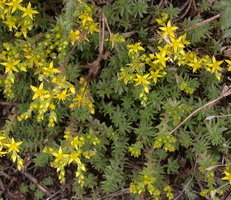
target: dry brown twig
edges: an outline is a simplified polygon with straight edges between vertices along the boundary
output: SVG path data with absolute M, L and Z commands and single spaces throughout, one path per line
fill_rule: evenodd
M 89 80 L 95 75 L 96 75 L 100 67 L 100 64 L 102 60 L 107 60 L 108 56 L 109 58 L 110 52 L 108 51 L 107 50 L 104 54 L 104 47 L 105 33 L 105 29 L 106 19 L 103 12 L 100 10 L 99 9 L 100 15 L 100 19 L 101 17 L 100 24 L 99 41 L 98 55 L 95 61 L 92 62 L 85 65 L 82 65 L 79 67 L 89 69 L 88 75 L 87 76 L 87 80 Z M 110 34 L 110 31 L 109 32 Z
M 221 14 L 221 13 L 218 14 L 208 19 L 198 23 L 190 27 L 185 29 L 181 32 L 179 33 L 184 33 L 192 30 L 205 25 L 219 18 L 220 18 Z
M 186 6 L 184 3 L 185 7 L 187 7 L 183 14 L 178 18 L 175 20 L 175 22 L 178 21 L 182 20 L 187 14 L 189 11 L 193 2 L 193 0 L 190 0 L 186 1 Z
M 102 200 L 110 198 L 115 197 L 121 196 L 126 194 L 130 194 L 129 188 L 124 188 L 126 189 L 122 189 L 110 194 L 104 196 L 97 199 L 95 200 Z
M 218 14 L 208 19 L 198 23 L 187 28 L 182 31 L 176 33 L 179 34 L 185 33 L 187 32 L 200 27 L 205 25 L 219 18 L 220 18 L 221 14 L 221 13 Z M 153 37 L 148 40 L 152 41 L 155 41 L 160 39 L 160 36 L 156 36 L 158 37 Z
M 203 110 L 205 108 L 218 102 L 222 99 L 230 95 L 231 95 L 231 86 L 227 88 L 226 91 L 222 92 L 222 94 L 217 98 L 213 100 L 202 106 L 194 111 L 189 115 L 176 127 L 168 134 L 171 134 L 173 133 L 179 128 L 187 121 L 192 117 L 198 112 L 201 110 Z
M 52 195 L 51 194 L 47 189 L 38 183 L 38 180 L 26 171 L 23 171 L 22 174 L 24 175 L 32 182 L 36 185 L 36 187 L 48 196 Z
M 17 106 L 18 104 L 19 103 L 12 102 L 0 101 L 0 105 L 7 106 Z

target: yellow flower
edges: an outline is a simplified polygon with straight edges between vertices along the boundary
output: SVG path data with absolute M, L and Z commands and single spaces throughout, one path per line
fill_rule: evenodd
M 193 73 L 197 70 L 203 67 L 202 66 L 203 59 L 198 59 L 197 55 L 196 57 L 195 55 L 194 58 L 192 62 L 187 65 L 191 66 L 193 69 Z
M 43 82 L 42 82 L 39 87 L 40 88 L 33 87 L 35 86 L 30 86 L 31 88 L 35 93 L 32 99 L 33 100 L 37 98 L 41 98 L 39 99 L 43 100 L 46 98 L 49 98 L 50 96 L 51 95 L 47 93 L 49 92 L 43 89 Z
M 72 45 L 74 45 L 76 41 L 80 39 L 80 31 L 78 30 L 74 30 L 76 31 L 71 30 L 69 38 L 71 42 Z
M 158 64 L 159 63 L 164 67 L 166 67 L 166 61 L 170 60 L 168 59 L 170 58 L 166 56 L 166 52 L 165 51 L 161 51 L 163 52 L 156 53 L 157 60 L 153 61 L 154 64 Z
M 16 72 L 18 72 L 18 68 L 17 70 L 16 65 L 18 65 L 20 61 L 21 60 L 14 60 L 10 59 L 6 62 L 0 63 L 1 65 L 5 66 L 5 73 L 7 73 L 11 70 L 12 70 Z
M 154 72 L 152 70 L 151 73 L 151 78 L 152 78 L 154 83 L 156 83 L 158 78 L 161 77 L 163 77 L 163 75 L 159 74 L 159 70 L 158 70 Z
M 214 73 L 216 71 L 221 71 L 222 70 L 220 66 L 224 61 L 216 61 L 216 59 L 213 55 L 212 59 L 212 63 L 206 64 L 211 67 L 211 73 Z
M 146 50 L 141 46 L 141 42 L 137 42 L 139 43 L 136 43 L 132 45 L 127 45 L 128 49 L 129 47 L 129 52 L 128 53 L 129 55 L 134 53 L 134 54 L 138 53 L 139 50 L 144 51 Z
M 171 25 L 171 21 L 169 20 L 167 24 L 168 25 L 164 27 L 160 27 L 160 28 L 163 32 L 164 37 L 165 36 L 168 36 L 175 37 L 174 31 L 178 29 L 179 28 Z
M 49 65 L 49 67 L 44 67 L 43 70 L 45 71 L 44 74 L 49 76 L 50 75 L 57 74 L 55 73 L 60 73 L 60 71 L 59 70 L 54 68 L 53 65 L 53 60 Z
M 98 23 L 92 23 L 88 26 L 88 30 L 90 34 L 93 34 L 95 32 L 99 32 L 98 25 Z
M 8 147 L 8 152 L 13 152 L 11 151 L 19 152 L 19 151 L 18 147 L 23 143 L 21 142 L 15 142 L 14 137 L 13 139 L 12 137 L 11 142 L 10 144 L 6 144 L 4 145 Z
M 55 162 L 58 162 L 66 158 L 68 158 L 68 154 L 64 154 L 62 151 L 62 150 L 61 146 L 58 151 L 58 153 L 53 152 L 52 155 L 56 157 Z
M 85 13 L 79 16 L 79 18 L 83 21 L 81 21 L 83 28 L 85 26 L 87 22 L 92 22 L 93 21 L 92 17 L 87 14 L 88 13 Z
M 63 90 L 61 93 L 57 94 L 54 98 L 58 98 L 56 99 L 61 100 L 64 101 L 69 95 L 70 97 L 70 94 L 66 94 L 67 90 Z
M 123 37 L 119 36 L 118 32 L 117 34 L 112 34 L 109 39 L 107 39 L 105 40 L 111 42 L 112 49 L 114 47 L 116 42 L 118 43 L 122 43 L 126 41 L 125 40 Z
M 17 9 L 22 10 L 23 10 L 23 7 L 20 5 L 23 0 L 12 0 L 12 1 L 8 3 L 4 3 L 7 5 L 11 7 L 12 7 L 11 13 L 14 13 Z
M 228 71 L 231 71 L 231 60 L 225 60 L 228 64 Z
M 27 8 L 23 8 L 23 12 L 24 12 L 22 16 L 23 17 L 29 16 L 32 20 L 33 19 L 33 15 L 36 14 L 38 14 L 38 12 L 32 9 L 31 8 L 31 3 L 29 2 L 27 6 Z
M 150 84 L 149 80 L 148 82 L 149 76 L 149 74 L 144 75 L 144 76 L 137 74 L 136 73 L 137 78 L 134 79 L 136 82 L 135 86 L 143 84 Z
M 182 38 L 180 37 L 176 39 L 172 37 L 170 38 L 171 42 L 170 46 L 173 48 L 175 54 L 179 49 L 180 49 L 184 48 L 184 44 L 182 42 Z
M 222 178 L 221 179 L 221 180 L 225 180 L 229 181 L 230 186 L 231 184 L 231 173 L 225 170 L 224 172 L 226 176 Z
M 16 24 L 17 18 L 10 15 L 8 16 L 7 16 L 6 20 L 2 22 L 5 23 L 7 26 L 8 24 L 9 31 L 12 31 L 13 28 L 17 30 Z
M 81 162 L 80 158 L 79 158 L 81 154 L 81 152 L 76 152 L 78 153 L 73 153 L 69 155 L 70 161 L 69 159 L 69 164 L 72 162 L 76 162 L 78 164 L 82 163 Z
M 156 21 L 158 24 L 163 25 L 164 25 L 168 18 L 168 14 L 164 13 L 161 13 L 162 18 L 161 16 L 161 18 L 157 18 Z

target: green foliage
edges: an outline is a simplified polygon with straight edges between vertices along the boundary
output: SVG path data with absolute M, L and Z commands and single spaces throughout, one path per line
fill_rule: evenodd
M 211 24 L 209 24 L 199 27 L 196 28 L 190 31 L 189 30 L 188 37 L 189 41 L 193 42 L 191 43 L 194 44 L 195 44 L 201 41 L 201 40 L 206 38 L 211 35 L 211 31 L 210 31 L 212 28 Z M 185 28 L 190 27 L 196 24 L 201 22 L 204 19 L 197 17 L 193 19 L 189 18 L 185 18 L 184 22 L 182 23 L 182 27 Z
M 173 6 L 171 3 L 167 8 L 163 9 L 164 13 L 165 13 L 170 17 L 168 18 L 172 19 L 176 18 L 179 14 L 180 13 L 180 9 L 177 7 L 173 7 Z
M 53 22 L 40 25 L 38 20 L 46 21 L 46 17 L 31 8 L 32 16 L 28 15 L 24 16 L 25 9 L 19 7 L 14 12 L 10 0 L 6 0 L 2 8 L 0 2 L 0 24 L 2 37 L 0 41 L 0 63 L 1 77 L 0 84 L 2 95 L 0 105 L 8 105 L 4 109 L 10 120 L 2 121 L 0 140 L 0 156 L 9 156 L 17 165 L 19 170 L 24 168 L 23 159 L 27 153 L 33 154 L 32 163 L 38 169 L 52 167 L 57 171 L 57 175 L 39 180 L 39 184 L 48 188 L 62 190 L 80 198 L 112 198 L 123 189 L 130 192 L 124 199 L 145 199 L 151 197 L 156 200 L 177 198 L 181 189 L 183 199 L 220 198 L 229 188 L 223 184 L 230 184 L 230 169 L 222 167 L 224 163 L 229 165 L 230 161 L 229 155 L 231 127 L 229 122 L 230 110 L 229 96 L 225 97 L 201 109 L 200 108 L 220 96 L 224 85 L 229 85 L 227 74 L 231 71 L 230 60 L 218 53 L 221 45 L 229 45 L 230 20 L 228 14 L 230 10 L 230 2 L 225 0 L 219 1 L 213 6 L 210 1 L 199 0 L 194 14 L 193 9 L 181 19 L 182 12 L 186 12 L 179 1 L 168 4 L 158 5 L 157 1 L 143 0 L 94 1 L 64 0 L 60 14 Z M 21 183 L 18 189 L 25 195 L 33 193 L 33 199 L 44 199 L 46 194 L 40 191 L 34 183 Z M 214 15 L 217 8 L 222 14 L 221 20 L 195 28 L 183 34 L 184 30 L 203 21 L 208 16 Z M 58 177 L 62 184 L 60 189 L 56 182 Z M 38 9 L 43 5 L 37 0 Z M 37 17 L 32 21 L 35 13 Z M 197 109 L 196 113 L 192 114 Z
M 35 164 L 35 165 L 39 167 L 40 166 L 45 166 L 52 160 L 52 156 L 48 154 L 41 152 L 42 153 L 38 153 L 33 160 L 33 161 Z
M 44 186 L 49 186 L 53 184 L 54 184 L 54 180 L 52 178 L 48 177 L 46 178 L 45 178 L 39 183 Z
M 35 195 L 35 199 L 43 199 L 44 195 L 45 196 L 43 192 L 39 190 L 36 190 L 34 194 Z
M 168 159 L 168 162 L 166 166 L 167 170 L 167 172 L 168 174 L 177 173 L 179 168 L 179 165 L 177 161 L 176 160 Z
M 104 172 L 104 181 L 102 181 L 102 187 L 103 191 L 107 193 L 116 191 L 117 190 L 120 188 L 124 187 L 125 183 L 125 175 L 123 171 L 123 168 L 119 165 L 117 164 L 119 163 L 118 160 L 113 160 L 110 165 L 107 166 Z
M 211 9 L 211 3 L 210 2 L 206 0 L 203 0 L 199 2 L 198 2 L 197 6 L 198 5 L 201 12 L 208 11 Z
M 140 19 L 144 17 L 144 15 L 148 13 L 148 6 L 149 0 L 126 0 L 128 1 L 122 0 L 118 0 L 112 5 L 107 5 L 103 7 L 104 12 L 108 20 L 108 22 L 114 26 L 114 30 L 116 27 L 120 28 L 124 28 L 126 31 L 132 29 L 134 26 L 134 22 L 137 26 L 138 22 L 139 21 L 135 19 Z
M 19 190 L 23 193 L 27 193 L 29 190 L 28 185 L 22 184 L 19 186 Z
M 20 183 L 19 189 L 21 193 L 26 196 L 26 195 L 30 195 L 30 194 L 32 190 L 33 198 L 37 200 L 42 199 L 45 197 L 45 193 L 37 188 L 37 187 L 34 183 L 26 184 L 22 183 L 21 185 Z M 53 184 L 53 179 L 49 177 L 43 179 L 37 184 L 39 184 L 46 187 L 47 186 L 49 186 Z
M 224 30 L 225 31 L 223 36 L 224 38 L 229 37 L 231 36 L 231 24 L 229 18 L 230 17 L 229 13 L 231 12 L 231 7 L 230 9 L 231 3 L 229 0 L 222 0 L 224 1 L 217 2 L 214 6 L 214 8 L 219 10 L 221 13 L 221 26 L 222 30 Z

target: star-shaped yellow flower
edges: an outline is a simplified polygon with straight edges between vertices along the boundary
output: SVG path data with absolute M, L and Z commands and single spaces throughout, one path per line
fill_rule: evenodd
M 63 101 L 69 96 L 70 96 L 70 94 L 66 94 L 67 92 L 67 90 L 63 90 L 61 93 L 57 94 L 54 98 L 58 98 L 56 99 Z
M 38 14 L 38 12 L 32 9 L 31 8 L 31 3 L 29 2 L 27 6 L 27 8 L 23 8 L 23 12 L 24 12 L 22 16 L 23 17 L 29 16 L 32 20 L 33 19 L 33 15 L 36 14 Z
M 32 99 L 33 100 L 37 98 L 41 98 L 39 99 L 43 100 L 46 98 L 49 98 L 50 97 L 50 93 L 49 95 L 48 91 L 44 90 L 43 87 L 43 82 L 42 82 L 39 87 L 40 88 L 33 87 L 35 86 L 30 86 L 31 88 L 35 93 Z
M 231 71 L 231 60 L 225 60 L 228 64 L 228 71 Z
M 129 47 L 129 52 L 128 53 L 129 55 L 134 53 L 134 54 L 138 53 L 139 50 L 144 51 L 146 50 L 141 46 L 141 42 L 137 42 L 139 43 L 136 43 L 132 45 L 127 45 L 128 49 Z
M 152 70 L 151 74 L 151 78 L 152 78 L 154 83 L 156 83 L 158 78 L 161 77 L 162 77 L 164 76 L 160 74 L 159 70 L 158 70 L 154 72 Z
M 175 37 L 174 31 L 178 29 L 179 28 L 171 25 L 171 21 L 169 20 L 167 24 L 168 25 L 164 27 L 160 27 L 160 28 L 163 32 L 164 37 L 165 36 L 168 36 Z
M 149 74 L 143 75 L 143 76 L 139 74 L 136 74 L 137 78 L 134 79 L 136 82 L 135 86 L 143 84 L 150 84 L 149 80 L 148 82 L 149 76 Z
M 165 51 L 161 51 L 163 52 L 156 53 L 156 56 L 157 60 L 155 60 L 154 59 L 153 64 L 158 64 L 159 63 L 164 67 L 166 67 L 166 63 L 170 58 L 166 56 L 166 52 Z
M 199 57 L 195 56 L 191 63 L 187 64 L 193 68 L 193 73 L 197 71 L 199 69 L 203 67 L 202 65 L 203 59 L 199 59 L 197 58 Z
M 1 65 L 5 66 L 5 73 L 7 73 L 11 70 L 16 71 L 14 72 L 18 72 L 18 69 L 15 67 L 19 64 L 20 60 L 14 60 L 10 59 L 6 62 L 0 63 Z
M 171 43 L 170 45 L 173 49 L 175 54 L 178 50 L 179 50 L 185 47 L 183 43 L 182 42 L 182 38 L 181 37 L 174 39 L 176 38 L 171 37 L 170 41 L 171 39 Z
M 11 7 L 12 7 L 11 13 L 14 13 L 17 9 L 23 11 L 24 8 L 21 6 L 21 2 L 24 0 L 14 0 L 8 3 L 4 3 L 7 5 Z
M 212 63 L 207 64 L 211 69 L 211 73 L 214 73 L 216 71 L 221 71 L 222 70 L 220 66 L 224 61 L 217 61 L 215 57 L 213 55 L 212 59 Z
M 78 41 L 80 39 L 81 35 L 79 30 L 74 30 L 76 31 L 71 30 L 69 38 L 71 42 L 72 45 L 74 45 L 76 41 Z
M 13 139 L 12 137 L 11 142 L 12 143 L 4 145 L 8 147 L 8 152 L 13 152 L 11 151 L 19 152 L 19 146 L 23 143 L 21 142 L 15 142 L 14 137 Z
M 64 159 L 67 158 L 68 158 L 68 154 L 64 154 L 61 147 L 60 147 L 57 154 L 56 152 L 55 154 L 55 152 L 51 154 L 56 157 L 55 162 L 59 162 L 59 161 Z
M 221 180 L 225 180 L 229 181 L 230 186 L 231 184 L 231 173 L 225 170 L 224 172 L 226 176 L 222 178 L 221 179 Z

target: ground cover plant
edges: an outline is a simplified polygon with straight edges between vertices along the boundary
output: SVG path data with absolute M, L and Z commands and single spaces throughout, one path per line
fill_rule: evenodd
M 229 0 L 214 1 L 196 0 L 175 1 L 165 0 L 62 0 L 54 1 L 30 0 L 2 0 L 0 4 L 0 67 L 1 73 L 0 85 L 1 89 L 0 106 L 1 111 L 0 158 L 1 166 L 0 181 L 1 199 L 152 199 L 156 200 L 179 199 L 230 199 L 231 171 L 230 148 L 231 123 L 230 119 L 231 73 L 231 23 L 229 19 L 231 4 Z

